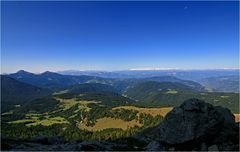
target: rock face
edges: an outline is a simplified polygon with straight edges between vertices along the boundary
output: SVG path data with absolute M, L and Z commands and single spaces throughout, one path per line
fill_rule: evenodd
M 233 114 L 227 109 L 220 107 L 215 107 L 210 104 L 200 100 L 196 99 L 191 99 L 186 101 L 180 106 L 175 108 L 170 112 L 166 116 L 159 126 L 150 132 L 154 135 L 155 140 L 159 141 L 160 144 L 166 147 L 173 147 L 177 150 L 205 150 L 212 145 L 217 145 L 219 150 L 238 150 L 239 128 L 235 123 Z

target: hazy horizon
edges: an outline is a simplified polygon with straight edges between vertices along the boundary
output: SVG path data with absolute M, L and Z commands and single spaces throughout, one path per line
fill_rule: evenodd
M 97 69 L 84 70 L 78 69 L 80 70 L 74 69 L 68 69 L 55 71 L 53 70 L 48 70 L 48 69 L 41 71 L 35 71 L 24 69 L 19 69 L 15 71 L 7 72 L 2 72 L 1 70 L 1 74 L 7 74 L 16 73 L 20 71 L 31 72 L 29 73 L 40 74 L 48 71 L 51 72 L 56 72 L 54 73 L 63 72 L 92 72 L 90 71 L 99 72 L 113 72 L 130 71 L 235 71 L 240 70 L 240 68 L 221 68 L 203 69 L 188 69 L 170 68 L 135 68 L 133 69 L 112 70 L 95 70 Z

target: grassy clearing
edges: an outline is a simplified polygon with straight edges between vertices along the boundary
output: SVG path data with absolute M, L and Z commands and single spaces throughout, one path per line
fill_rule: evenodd
M 7 112 L 0 114 L 2 115 L 9 115 L 13 114 L 13 111 L 9 111 Z
M 125 121 L 120 119 L 116 119 L 107 117 L 102 118 L 98 119 L 94 126 L 90 127 L 92 126 L 87 126 L 83 123 L 79 123 L 78 126 L 79 128 L 85 130 L 83 129 L 90 131 L 98 131 L 110 128 L 120 128 L 124 130 L 126 130 L 132 127 L 137 126 L 142 126 L 142 124 L 141 124 L 136 120 L 129 121 Z
M 77 114 L 75 114 L 71 116 L 68 118 L 73 118 L 77 116 Z
M 61 90 L 63 91 L 55 92 L 54 91 L 53 95 L 57 95 L 67 93 L 69 91 L 67 90 Z
M 67 110 L 73 106 L 79 103 L 80 103 L 79 110 L 84 109 L 90 110 L 90 107 L 89 109 L 88 104 L 93 103 L 99 104 L 98 103 L 100 102 L 92 101 L 78 101 L 74 98 L 70 99 L 66 99 L 56 98 L 56 101 L 57 99 L 60 103 L 60 108 L 63 108 L 63 110 Z
M 40 125 L 40 124 L 44 126 L 49 126 L 54 124 L 58 124 L 69 123 L 67 120 L 61 117 L 57 117 L 49 118 L 49 116 L 48 115 L 44 116 L 41 114 L 36 114 L 31 113 L 24 115 L 27 117 L 25 117 L 26 119 L 19 120 L 8 122 L 10 124 L 22 123 L 26 123 L 25 127 L 26 126 L 31 126 Z M 41 120 L 38 119 L 41 117 L 45 118 Z
M 222 98 L 229 98 L 229 96 L 219 96 Z
M 135 110 L 139 112 L 140 113 L 151 114 L 149 115 L 155 116 L 160 115 L 164 117 L 167 113 L 173 109 L 172 107 L 158 108 L 143 108 L 132 106 L 121 106 L 113 108 L 113 110 L 118 109 L 122 109 L 120 108 L 130 110 Z
M 64 109 L 62 110 L 67 110 L 76 104 L 77 104 L 76 100 L 74 98 L 70 99 L 66 99 L 56 98 L 56 101 L 57 99 L 60 103 L 60 107 Z
M 26 126 L 31 126 L 40 125 L 40 124 L 44 126 L 49 126 L 55 124 L 60 124 L 69 123 L 67 120 L 61 117 L 52 117 L 54 118 L 49 118 L 41 120 L 36 120 L 36 121 L 32 123 L 26 124 Z
M 27 117 L 38 117 L 43 115 L 41 114 L 33 113 L 29 113 L 24 115 Z
M 83 101 L 76 101 L 83 105 L 87 105 L 86 106 L 91 103 L 93 103 L 98 104 L 102 102 L 92 101 L 87 101 L 81 100 Z
M 124 130 L 126 130 L 129 128 L 136 126 L 142 126 L 142 124 L 136 119 L 129 121 L 125 121 L 121 119 L 117 119 L 108 117 L 104 117 L 104 118 L 97 119 L 96 124 L 95 122 L 94 126 L 86 126 L 85 122 L 79 122 L 78 125 L 79 128 L 85 130 L 83 129 L 90 131 L 98 131 L 110 128 L 120 128 Z M 170 111 L 172 110 L 172 107 L 160 108 L 143 108 L 132 106 L 118 106 L 120 107 L 115 107 L 111 109 L 114 110 L 120 109 L 131 110 L 135 110 L 139 112 L 138 114 L 142 113 L 147 114 L 151 114 L 149 115 L 155 116 L 159 115 L 164 116 Z
M 25 114 L 25 118 L 34 120 L 38 120 L 40 116 L 41 117 L 48 118 L 49 117 L 48 113 L 39 114 L 37 113 L 27 113 L 29 114 Z
M 30 114 L 25 114 L 25 119 L 24 119 L 13 121 L 7 122 L 11 124 L 22 123 L 33 123 L 39 120 L 37 119 L 41 116 L 43 116 L 41 114 L 37 114 L 29 113 Z
M 65 99 L 55 98 L 60 101 L 60 108 L 64 110 L 68 110 L 69 109 L 77 104 L 79 104 L 78 107 L 78 109 L 73 112 L 75 113 L 71 116 L 69 117 L 72 118 L 76 117 L 78 112 L 83 110 L 85 111 L 89 111 L 92 109 L 88 107 L 88 104 L 95 103 L 95 104 L 99 104 L 101 102 L 91 101 L 87 101 L 81 100 L 83 101 L 78 101 L 74 98 L 70 99 Z
M 235 118 L 235 122 L 240 122 L 240 114 L 234 114 Z
M 29 123 L 25 125 L 27 126 L 31 126 L 40 125 L 49 126 L 55 124 L 69 123 L 67 120 L 61 117 L 57 117 L 49 118 L 50 114 L 63 110 L 67 110 L 73 106 L 77 104 L 79 104 L 78 109 L 74 111 L 74 113 L 70 118 L 76 117 L 78 112 L 82 110 L 89 111 L 91 108 L 88 107 L 88 104 L 93 103 L 99 104 L 98 103 L 100 102 L 92 101 L 76 101 L 76 99 L 65 99 L 55 98 L 60 101 L 60 106 L 58 110 L 53 111 L 50 113 L 36 114 L 38 113 L 31 113 L 25 114 L 25 119 L 9 122 L 10 123 Z
M 177 94 L 179 92 L 175 90 L 169 90 L 165 93 L 168 94 Z
M 92 109 L 88 107 L 88 104 L 94 103 L 97 104 L 100 102 L 92 101 L 77 101 L 75 102 L 80 103 L 79 107 L 78 105 L 78 110 L 74 111 L 74 113 L 76 113 L 82 110 L 89 111 Z
M 23 120 L 19 120 L 8 122 L 10 124 L 25 123 L 30 123 L 35 121 L 31 119 L 21 119 Z

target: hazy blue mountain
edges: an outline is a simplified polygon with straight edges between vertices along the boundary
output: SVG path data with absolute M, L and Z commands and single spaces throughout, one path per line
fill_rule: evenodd
M 146 78 L 143 80 L 148 81 L 164 82 L 176 82 L 187 86 L 194 90 L 201 91 L 205 91 L 204 87 L 200 84 L 196 82 L 193 81 L 180 79 L 176 77 L 172 76 L 161 76 L 157 77 L 152 77 Z
M 182 69 L 177 70 L 173 69 L 168 69 L 170 70 L 133 70 L 113 71 L 79 71 L 75 70 L 59 71 L 58 73 L 65 75 L 82 75 L 97 76 L 105 78 L 144 78 L 148 77 L 165 76 L 173 76 L 177 77 L 181 79 L 192 80 L 199 80 L 204 78 L 222 76 L 237 75 L 239 74 L 239 70 L 235 69 L 222 69 L 202 70 L 180 70 Z
M 120 72 L 116 71 L 117 72 L 100 71 L 91 70 L 89 71 L 85 71 L 71 70 L 67 70 L 65 71 L 58 71 L 57 73 L 64 75 L 76 75 L 74 76 L 85 75 L 94 76 L 106 78 L 129 78 L 132 76 L 125 74 L 124 74 Z
M 91 76 L 81 75 L 77 76 L 73 75 L 64 75 L 52 72 L 47 71 L 43 73 L 39 74 L 34 74 L 21 70 L 16 73 L 10 74 L 9 76 L 20 81 L 44 88 L 47 88 L 55 91 L 60 90 L 61 90 L 67 87 L 75 84 L 88 83 L 98 83 L 107 84 L 112 86 L 117 90 L 121 92 L 124 92 L 126 88 L 134 85 L 138 83 L 147 81 L 168 82 L 178 82 L 189 86 L 196 90 L 202 91 L 203 87 L 199 84 L 195 82 L 192 81 L 179 79 L 173 76 L 160 76 L 156 77 L 136 78 L 103 78 L 95 76 Z
M 235 75 L 239 75 L 239 70 L 235 69 L 215 69 L 211 70 L 178 70 L 170 72 L 168 73 L 171 75 L 179 78 L 182 79 L 196 81 L 198 82 L 199 80 L 210 77 L 227 76 Z
M 132 78 L 120 80 L 113 82 L 113 86 L 117 86 L 119 88 L 125 91 L 126 91 L 127 88 L 135 85 L 141 83 L 150 81 L 159 82 L 177 82 L 179 83 L 187 86 L 193 90 L 198 91 L 203 91 L 205 90 L 203 86 L 200 84 L 196 82 L 188 80 L 184 80 L 177 78 L 173 76 L 159 76 L 157 77 L 138 78 Z
M 16 73 L 10 74 L 9 76 L 17 80 L 40 87 L 45 88 L 46 88 L 56 91 L 54 90 L 59 90 L 63 89 L 68 86 L 74 85 L 75 84 L 84 83 L 91 80 L 96 79 L 102 80 L 99 78 L 92 76 L 83 76 L 85 75 L 79 76 L 75 76 L 63 75 L 56 73 L 47 71 L 43 73 L 39 74 L 34 74 L 21 70 Z
M 231 76 L 227 76 L 211 77 L 203 79 L 200 81 L 202 85 L 203 85 L 211 91 L 220 92 L 239 92 L 239 76 L 237 75 L 233 75 Z

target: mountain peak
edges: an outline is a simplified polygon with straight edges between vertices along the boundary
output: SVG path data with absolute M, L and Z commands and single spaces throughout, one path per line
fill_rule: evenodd
M 52 73 L 54 72 L 46 71 L 41 74 L 44 74 Z
M 22 74 L 20 75 L 25 74 L 34 74 L 24 70 L 20 70 L 15 73 L 16 74 Z
M 60 74 L 49 71 L 44 71 L 46 72 L 41 73 L 41 75 L 60 75 Z
M 23 73 L 28 72 L 24 70 L 20 70 L 15 73 Z

